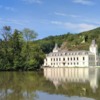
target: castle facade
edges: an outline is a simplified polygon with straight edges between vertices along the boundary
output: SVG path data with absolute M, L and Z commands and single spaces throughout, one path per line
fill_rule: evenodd
M 53 50 L 53 51 L 48 54 L 46 54 L 46 58 L 44 60 L 44 65 L 42 66 L 47 67 L 83 67 L 96 66 L 100 66 L 100 56 L 98 52 L 98 47 L 95 41 L 96 40 L 92 40 L 92 42 L 89 48 L 89 51 L 83 50 L 76 51 L 60 50 L 58 46 L 57 47 L 57 43 L 55 46 Z

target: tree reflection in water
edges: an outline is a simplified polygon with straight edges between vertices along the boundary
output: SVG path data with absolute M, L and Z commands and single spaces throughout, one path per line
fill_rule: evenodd
M 36 89 L 36 85 L 38 85 L 38 80 L 36 82 L 36 78 L 38 79 L 40 77 L 38 74 L 31 72 L 1 72 L 0 75 L 0 100 L 33 100 L 33 98 L 36 98 L 36 92 L 35 94 Z
M 74 70 L 68 69 L 69 71 L 67 74 L 66 71 L 68 70 L 64 69 L 60 69 L 64 71 L 64 73 L 60 72 L 61 71 L 57 69 L 57 70 L 52 71 L 49 69 L 50 70 L 45 69 L 44 72 L 44 77 L 42 73 L 30 72 L 0 72 L 0 100 L 42 100 L 39 96 L 39 91 L 41 91 L 43 93 L 59 95 L 72 96 L 79 96 L 84 97 L 95 98 L 99 100 L 100 96 L 99 97 L 100 92 L 99 81 L 98 83 L 97 78 L 99 71 L 99 69 L 94 69 L 83 71 L 81 70 L 77 69 L 76 72 L 79 70 L 79 78 L 78 80 L 78 73 L 76 73 L 77 74 L 76 76 L 75 73 L 75 71 Z M 83 76 L 81 76 L 82 72 L 83 74 Z M 92 88 L 89 87 L 91 86 Z M 96 91 L 91 91 L 94 90 Z M 58 73 L 57 71 L 58 70 Z M 53 76 L 50 76 L 51 75 Z M 67 76 L 68 75 L 70 76 Z M 73 78 L 72 76 L 73 75 Z M 83 80 L 82 78 L 83 77 Z M 53 85 L 54 84 L 56 85 Z M 97 93 L 94 93 L 95 92 Z M 74 77 L 75 76 L 75 78 Z

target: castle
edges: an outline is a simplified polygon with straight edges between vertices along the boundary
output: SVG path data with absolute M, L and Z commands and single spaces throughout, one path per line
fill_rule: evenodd
M 98 47 L 95 41 L 96 40 L 92 40 L 92 42 L 89 48 L 89 51 L 83 50 L 78 51 L 74 51 L 60 50 L 58 46 L 57 45 L 56 43 L 55 46 L 53 50 L 53 51 L 48 54 L 46 54 L 46 58 L 44 60 L 44 65 L 42 66 L 47 67 L 89 67 L 89 66 L 91 67 L 96 66 L 100 66 L 100 56 L 98 52 Z

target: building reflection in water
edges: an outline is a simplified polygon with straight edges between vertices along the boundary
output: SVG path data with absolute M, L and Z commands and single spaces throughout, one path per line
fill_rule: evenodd
M 44 68 L 44 75 L 46 78 L 47 79 L 51 81 L 52 81 L 56 88 L 61 84 L 63 83 L 61 82 L 70 82 L 81 83 L 85 83 L 89 82 L 90 84 L 90 86 L 92 89 L 94 93 L 98 87 L 98 70 L 100 69 L 96 68 Z

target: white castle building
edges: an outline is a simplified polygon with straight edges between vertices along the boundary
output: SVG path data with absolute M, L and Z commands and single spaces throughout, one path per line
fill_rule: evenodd
M 92 42 L 89 48 L 89 51 L 83 50 L 78 51 L 74 51 L 60 50 L 58 46 L 57 47 L 57 43 L 55 46 L 53 50 L 54 51 L 46 55 L 46 58 L 44 60 L 44 65 L 42 66 L 47 67 L 83 67 L 96 66 L 100 66 L 100 56 L 98 52 L 98 47 L 95 41 L 96 40 L 92 40 Z

